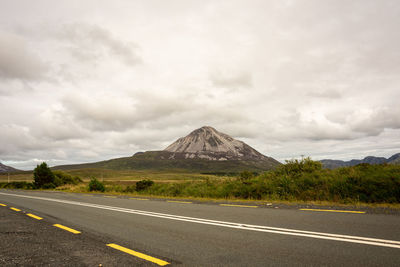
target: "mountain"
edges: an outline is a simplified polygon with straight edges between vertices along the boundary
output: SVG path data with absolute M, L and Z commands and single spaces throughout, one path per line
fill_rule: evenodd
M 205 126 L 195 130 L 185 137 L 180 138 L 163 150 L 165 151 L 173 153 L 172 158 L 198 159 L 217 160 L 221 161 L 226 160 L 237 160 L 274 161 L 273 159 L 263 155 L 248 145 L 241 141 L 237 140 L 226 134 L 219 132 L 215 129 L 209 126 Z
M 400 164 L 400 153 L 398 153 L 392 156 L 388 159 L 388 163 L 393 164 Z
M 323 165 L 324 168 L 335 169 L 335 168 L 353 166 L 363 163 L 367 163 L 372 165 L 377 164 L 382 164 L 386 163 L 391 164 L 400 164 L 400 153 L 398 153 L 388 158 L 380 157 L 368 156 L 361 160 L 355 159 L 349 161 L 335 160 L 328 159 L 320 160 L 320 161 Z
M 53 169 L 102 168 L 124 170 L 124 169 L 147 170 L 168 170 L 210 173 L 215 172 L 239 172 L 245 170 L 260 172 L 274 168 L 281 164 L 273 158 L 265 156 L 243 142 L 235 139 L 226 134 L 219 132 L 213 128 L 208 126 L 204 126 L 177 140 L 162 151 L 155 151 L 139 152 L 130 157 L 118 158 L 99 162 L 82 164 L 57 166 Z
M 13 172 L 18 171 L 18 170 L 9 166 L 3 165 L 5 164 L 0 163 L 0 173 L 2 173 Z

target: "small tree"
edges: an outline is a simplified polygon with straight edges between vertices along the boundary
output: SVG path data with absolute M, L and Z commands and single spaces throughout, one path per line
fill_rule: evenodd
M 141 191 L 145 190 L 150 187 L 154 184 L 154 181 L 147 179 L 139 181 L 136 184 L 136 191 Z
M 48 166 L 44 161 L 42 164 L 38 165 L 37 166 L 34 170 L 34 184 L 36 188 L 53 188 L 55 187 L 54 183 L 55 177 L 54 175 Z
M 99 191 L 104 192 L 105 190 L 104 184 L 96 179 L 97 178 L 92 178 L 89 184 L 89 191 Z
M 254 173 L 244 170 L 246 171 L 242 171 L 239 175 L 239 179 L 242 181 L 246 181 L 251 179 L 254 178 Z

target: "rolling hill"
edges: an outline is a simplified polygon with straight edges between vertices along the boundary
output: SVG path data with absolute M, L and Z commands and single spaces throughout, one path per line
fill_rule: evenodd
M 0 173 L 15 172 L 20 171 L 12 167 L 5 165 L 1 163 L 0 164 Z

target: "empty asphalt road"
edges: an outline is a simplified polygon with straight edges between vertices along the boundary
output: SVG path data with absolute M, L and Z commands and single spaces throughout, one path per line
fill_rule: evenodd
M 58 230 L 69 234 L 70 242 L 79 236 L 79 245 L 83 247 L 87 237 L 88 246 L 94 248 L 93 256 L 86 251 L 83 255 L 88 258 L 109 252 L 108 266 L 134 265 L 235 266 L 400 266 L 400 216 L 377 214 L 281 209 L 227 206 L 166 201 L 87 194 L 78 194 L 58 192 L 0 190 L 0 209 L 7 209 L 10 218 L 7 222 L 17 228 L 20 221 L 15 219 L 14 212 L 36 223 L 51 226 L 40 230 L 41 240 L 57 243 L 57 238 L 54 234 L 55 224 L 69 228 Z M 27 213 L 42 218 L 36 222 L 36 218 L 26 216 Z M 119 254 L 123 258 L 119 263 L 115 259 Z M 22 245 L 20 254 L 28 248 Z M 79 231 L 78 235 L 67 230 Z M 98 252 L 94 247 L 101 247 Z M 94 262 L 86 259 L 86 263 Z

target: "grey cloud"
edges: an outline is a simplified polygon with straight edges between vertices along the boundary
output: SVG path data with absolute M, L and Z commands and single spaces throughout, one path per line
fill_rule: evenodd
M 28 81 L 14 78 L 13 79 L 9 78 L 4 78 L 2 79 L 0 75 L 0 96 L 11 96 L 16 93 L 21 92 L 32 92 L 34 88 L 30 85 Z
M 388 106 L 383 108 L 377 108 L 370 110 L 368 110 L 363 113 L 355 112 L 350 116 L 349 115 L 349 120 L 352 126 L 353 130 L 371 135 L 378 135 L 384 131 L 384 129 L 400 129 L 400 109 L 397 107 L 389 108 Z
M 317 87 L 321 81 L 327 81 L 329 85 L 336 85 L 340 82 L 353 90 L 367 90 L 371 89 L 370 80 L 381 79 L 390 75 L 397 79 L 399 71 L 400 48 L 400 35 L 396 34 L 397 26 L 400 22 L 400 6 L 394 1 L 382 1 L 378 4 L 374 1 L 354 1 L 345 4 L 341 1 L 294 1 L 290 7 L 284 11 L 277 27 L 289 37 L 285 40 L 279 40 L 275 49 L 277 56 L 284 56 L 290 60 L 274 68 L 276 72 L 274 83 L 278 86 L 285 87 L 289 86 L 293 87 L 300 82 L 306 87 Z M 270 58 L 271 62 L 276 64 L 276 59 Z
M 322 140 L 311 143 L 305 143 L 301 141 L 292 140 L 283 142 L 274 142 L 273 144 L 261 145 L 261 151 L 265 152 L 268 155 L 273 155 L 282 161 L 285 159 L 298 158 L 302 155 L 311 156 L 316 160 L 329 158 L 334 159 L 340 159 L 347 160 L 361 158 L 372 155 L 388 157 L 399 152 L 400 142 L 398 138 L 398 131 L 386 130 L 379 136 L 369 136 L 360 138 L 356 141 L 352 140 Z M 287 153 L 287 151 L 292 151 L 291 153 Z
M 351 111 L 343 109 L 339 111 L 329 112 L 325 113 L 324 116 L 326 119 L 333 123 L 341 124 L 345 124 L 349 115 L 351 112 Z
M 19 162 L 22 164 L 28 164 L 27 161 L 32 162 L 52 161 L 52 160 L 66 159 L 70 153 L 70 150 L 79 149 L 79 146 L 75 145 L 67 140 L 54 138 L 53 136 L 45 135 L 43 131 L 39 131 L 33 126 L 25 126 L 14 124 L 0 125 L 0 140 L 7 140 L 7 142 L 3 142 L 0 151 L 0 159 L 4 159 Z M 58 125 L 54 125 L 53 130 L 57 130 Z M 18 164 L 14 166 L 19 166 Z
M 338 99 L 342 98 L 342 94 L 339 91 L 331 89 L 325 89 L 327 90 L 313 91 L 308 93 L 307 95 L 314 97 L 324 98 L 333 99 Z
M 272 127 L 266 135 L 275 140 L 287 141 L 294 140 L 311 140 L 315 141 L 324 140 L 354 140 L 371 136 L 377 136 L 381 134 L 387 129 L 400 129 L 400 111 L 398 107 L 382 107 L 378 108 L 362 109 L 347 112 L 346 111 L 330 114 L 321 114 L 315 115 L 310 119 L 308 115 L 298 110 L 289 111 L 287 115 L 279 115 L 276 120 L 271 122 Z
M 194 95 L 190 91 L 177 97 L 164 94 L 136 93 L 129 96 L 106 94 L 91 96 L 81 93 L 65 96 L 60 104 L 45 110 L 39 117 L 35 134 L 44 136 L 49 140 L 56 141 L 63 145 L 66 141 L 72 142 L 70 146 L 76 148 L 75 140 L 87 144 L 93 144 L 98 138 L 104 142 L 99 145 L 100 152 L 106 150 L 104 140 L 109 137 L 111 150 L 129 149 L 128 154 L 135 151 L 149 149 L 153 150 L 162 149 L 177 138 L 187 134 L 194 129 L 206 125 L 213 125 L 220 129 L 225 129 L 234 136 L 249 137 L 254 136 L 260 128 L 252 127 L 242 128 L 239 123 L 256 124 L 240 112 L 236 106 L 220 102 L 219 106 L 203 102 L 199 99 L 193 99 Z
M 63 140 L 78 139 L 84 139 L 90 135 L 89 132 L 75 122 L 70 114 L 69 114 L 63 109 L 59 107 L 50 107 L 40 114 L 36 121 L 36 128 L 33 129 L 33 133 L 37 136 L 42 136 L 51 141 L 51 142 Z
M 0 31 L 0 79 L 17 79 L 27 81 L 35 81 L 43 79 L 45 76 L 47 71 L 47 67 L 43 61 L 30 49 L 27 43 L 23 38 L 11 33 Z
M 225 72 L 219 71 L 215 71 L 217 72 L 213 72 L 210 76 L 210 79 L 213 85 L 217 87 L 222 87 L 230 89 L 245 88 L 253 87 L 252 86 L 252 75 L 248 72 L 242 72 L 238 73 L 232 72 L 228 73 L 226 70 Z
M 123 96 L 110 94 L 106 94 L 94 96 L 89 96 L 82 94 L 77 94 L 64 97 L 62 104 L 66 113 L 82 126 L 87 129 L 99 131 L 123 131 L 137 126 L 141 123 L 145 123 L 150 120 L 153 124 L 157 121 L 165 120 L 168 121 L 168 117 L 175 115 L 173 114 L 184 112 L 191 108 L 191 106 L 185 96 L 178 97 L 164 96 L 153 94 L 148 94 L 140 93 L 133 96 Z
M 137 111 L 131 99 L 112 95 L 107 95 L 89 96 L 82 94 L 75 94 L 64 97 L 62 104 L 64 109 L 63 113 L 65 113 L 86 128 L 93 130 L 122 130 L 133 126 Z
M 145 127 L 137 127 L 134 129 L 128 130 L 124 132 L 118 134 L 118 138 L 114 139 L 115 144 L 120 147 L 129 147 L 131 152 L 134 153 L 134 151 L 155 150 L 161 150 L 166 147 L 165 143 L 170 144 L 171 140 L 175 140 L 180 133 L 180 129 L 176 127 L 172 127 L 161 129 Z
M 0 149 L 0 156 L 4 157 L 8 157 L 11 155 L 20 153 L 20 151 L 26 151 L 40 149 L 46 149 L 47 145 L 39 140 L 39 139 L 34 137 L 29 127 L 13 124 L 9 124 L 5 125 L 0 125 L 0 140 L 6 140 L 6 142 L 3 142 Z
M 82 23 L 75 23 L 73 24 L 65 24 L 57 35 L 57 37 L 64 41 L 68 41 L 70 45 L 69 49 L 70 49 L 72 56 L 83 62 L 88 61 L 96 61 L 105 55 L 109 55 L 118 58 L 120 61 L 129 66 L 133 66 L 142 63 L 142 59 L 138 54 L 139 46 L 130 42 L 124 42 L 118 39 L 109 31 L 97 25 Z
M 237 120 L 230 124 L 225 124 L 221 123 L 221 128 L 217 129 L 228 134 L 235 138 L 239 139 L 239 140 L 243 139 L 247 139 L 250 140 L 254 138 L 256 138 L 260 136 L 260 124 L 253 120 L 249 119 L 248 119 L 246 123 L 238 123 L 238 121 Z M 262 130 L 265 130 L 264 126 Z
M 266 124 L 262 126 L 263 131 L 259 134 L 268 140 L 272 140 L 280 142 L 287 142 L 300 141 L 304 142 L 309 141 L 309 142 L 325 140 L 353 140 L 364 136 L 364 134 L 358 133 L 351 129 L 350 125 L 343 123 L 336 123 L 329 120 L 322 114 L 311 114 L 295 109 L 289 109 L 272 119 Z

